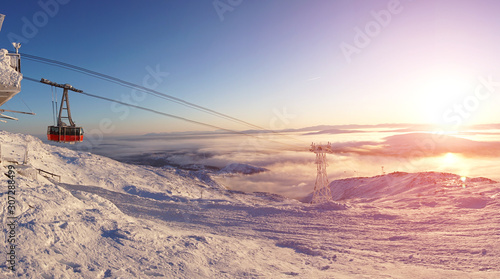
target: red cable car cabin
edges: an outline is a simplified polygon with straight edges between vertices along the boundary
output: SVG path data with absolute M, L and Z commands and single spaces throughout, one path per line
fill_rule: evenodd
M 48 140 L 52 141 L 70 143 L 78 142 L 82 142 L 83 140 L 83 128 L 79 127 L 61 126 L 49 126 L 47 130 L 47 136 Z
M 49 81 L 45 79 L 41 79 L 41 82 L 53 86 L 63 88 L 64 90 L 58 117 L 57 120 L 57 126 L 48 126 L 47 132 L 47 136 L 48 140 L 52 141 L 68 143 L 83 142 L 83 130 L 81 127 L 77 127 L 71 118 L 71 114 L 68 97 L 68 91 L 83 92 L 83 91 L 76 89 L 72 86 L 68 84 L 59 84 Z M 68 125 L 62 121 L 63 117 L 69 121 L 70 125 Z M 67 116 L 63 116 L 63 111 L 66 111 Z

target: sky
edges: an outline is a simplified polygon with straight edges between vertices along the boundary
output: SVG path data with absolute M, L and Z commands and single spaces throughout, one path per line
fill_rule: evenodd
M 198 1 L 100 1 L 42 0 L 22 2 L 10 1 L 2 5 L 0 12 L 6 15 L 0 34 L 0 47 L 13 51 L 11 40 L 23 43 L 20 52 L 67 63 L 102 73 L 159 91 L 267 129 L 288 129 L 327 124 L 425 123 L 455 130 L 466 124 L 499 123 L 500 87 L 498 21 L 499 1 L 413 1 L 409 0 L 339 1 L 315 0 L 309 1 L 287 0 L 259 1 L 236 0 Z M 191 131 L 214 129 L 71 93 L 70 100 L 73 120 L 90 135 L 98 136 Z M 245 130 L 249 127 L 107 82 L 64 69 L 23 59 L 22 71 L 25 76 L 36 79 L 45 78 L 61 84 L 68 83 L 86 92 L 123 101 L 232 130 Z M 21 92 L 5 105 L 6 109 L 35 111 L 36 116 L 19 116 L 20 121 L 0 124 L 7 131 L 44 135 L 47 126 L 53 124 L 51 87 L 24 79 Z

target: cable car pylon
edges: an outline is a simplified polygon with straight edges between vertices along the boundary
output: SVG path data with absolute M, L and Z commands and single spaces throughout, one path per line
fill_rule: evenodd
M 312 143 L 310 149 L 310 151 L 316 154 L 317 174 L 314 190 L 311 202 L 313 204 L 327 202 L 332 200 L 332 196 L 330 188 L 326 170 L 327 164 L 326 157 L 326 153 L 332 153 L 331 144 L 324 145 Z
M 39 82 L 46 84 L 56 87 L 63 88 L 63 94 L 58 115 L 57 122 L 57 126 L 48 126 L 47 132 L 47 136 L 48 140 L 52 141 L 70 143 L 80 142 L 83 141 L 83 127 L 77 127 L 72 119 L 68 96 L 68 91 L 70 90 L 75 92 L 82 93 L 82 90 L 76 89 L 72 86 L 68 84 L 58 84 L 54 82 L 42 78 Z M 69 125 L 64 122 L 63 118 L 69 122 Z M 63 111 L 66 111 L 66 116 L 63 116 Z

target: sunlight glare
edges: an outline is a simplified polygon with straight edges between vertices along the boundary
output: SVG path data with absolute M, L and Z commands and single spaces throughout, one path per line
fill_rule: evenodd
M 447 165 L 452 165 L 458 162 L 458 160 L 457 156 L 453 153 L 449 152 L 450 153 L 446 153 L 443 157 L 443 163 Z
M 466 188 L 466 177 L 465 176 L 461 176 L 460 180 L 462 181 L 462 188 Z

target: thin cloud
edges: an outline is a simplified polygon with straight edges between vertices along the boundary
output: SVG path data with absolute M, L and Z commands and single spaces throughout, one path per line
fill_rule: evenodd
M 321 79 L 321 76 L 317 77 L 314 77 L 307 80 L 305 81 L 308 82 L 309 82 Z

